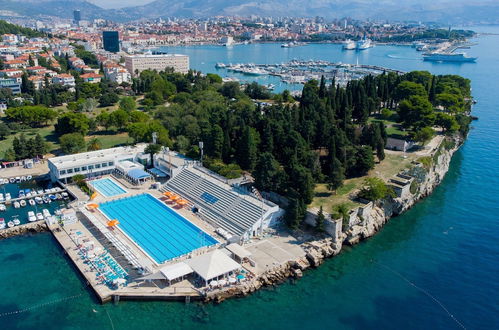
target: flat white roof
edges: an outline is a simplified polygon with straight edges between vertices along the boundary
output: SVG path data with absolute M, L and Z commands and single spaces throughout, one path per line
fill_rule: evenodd
M 107 149 L 100 150 L 81 153 L 49 158 L 48 161 L 58 168 L 65 168 L 84 165 L 94 162 L 104 162 L 113 160 L 117 158 L 117 157 L 129 155 L 131 156 L 144 151 L 146 144 L 139 144 L 135 146 L 118 147 Z
M 189 265 L 184 262 L 180 262 L 167 266 L 166 266 L 160 269 L 160 272 L 164 275 L 166 279 L 170 280 L 170 281 L 192 273 L 194 271 L 193 270 Z
M 135 58 L 154 58 L 159 57 L 157 58 L 164 57 L 188 57 L 188 55 L 180 54 L 138 54 L 134 55 L 131 55 L 126 57 Z
M 251 252 L 250 252 L 240 245 L 236 243 L 233 243 L 226 246 L 227 251 L 228 250 L 240 258 L 246 258 L 251 256 L 252 255 Z

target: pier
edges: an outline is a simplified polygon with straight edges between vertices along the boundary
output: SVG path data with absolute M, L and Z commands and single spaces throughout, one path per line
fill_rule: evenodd
M 11 204 L 17 201 L 24 200 L 33 199 L 37 197 L 42 197 L 47 195 L 51 195 L 60 194 L 64 192 L 67 192 L 67 189 L 58 188 L 57 191 L 49 192 L 45 192 L 38 194 L 39 193 L 28 196 L 14 198 L 8 199 L 10 200 L 5 200 L 1 202 L 0 203 Z

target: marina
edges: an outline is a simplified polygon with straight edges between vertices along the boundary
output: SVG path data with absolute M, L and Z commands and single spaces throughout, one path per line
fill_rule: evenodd
M 394 72 L 398 74 L 403 74 L 402 71 L 391 69 L 373 65 L 336 63 L 322 60 L 312 60 L 306 61 L 294 60 L 286 63 L 274 64 L 255 64 L 251 63 L 243 64 L 231 64 L 217 63 L 215 68 L 226 70 L 232 72 L 250 76 L 266 76 L 264 75 L 279 77 L 281 81 L 287 84 L 303 84 L 312 79 L 320 80 L 322 76 L 328 81 L 334 80 L 342 86 L 346 85 L 349 81 L 363 78 L 367 75 L 378 75 L 387 72 Z

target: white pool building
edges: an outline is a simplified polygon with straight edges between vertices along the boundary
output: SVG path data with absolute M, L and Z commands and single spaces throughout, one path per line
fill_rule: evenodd
M 53 182 L 59 181 L 67 182 L 67 180 L 75 175 L 80 174 L 89 177 L 99 176 L 112 173 L 117 169 L 123 168 L 119 165 L 127 161 L 142 164 L 146 164 L 150 156 L 144 153 L 147 144 L 138 144 L 134 146 L 119 147 L 56 157 L 51 158 L 47 161 L 50 173 L 50 177 Z

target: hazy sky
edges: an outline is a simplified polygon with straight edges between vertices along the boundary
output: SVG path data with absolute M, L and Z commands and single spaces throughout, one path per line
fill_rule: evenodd
M 120 8 L 130 6 L 142 5 L 151 2 L 155 0 L 91 0 L 89 1 L 103 8 Z

